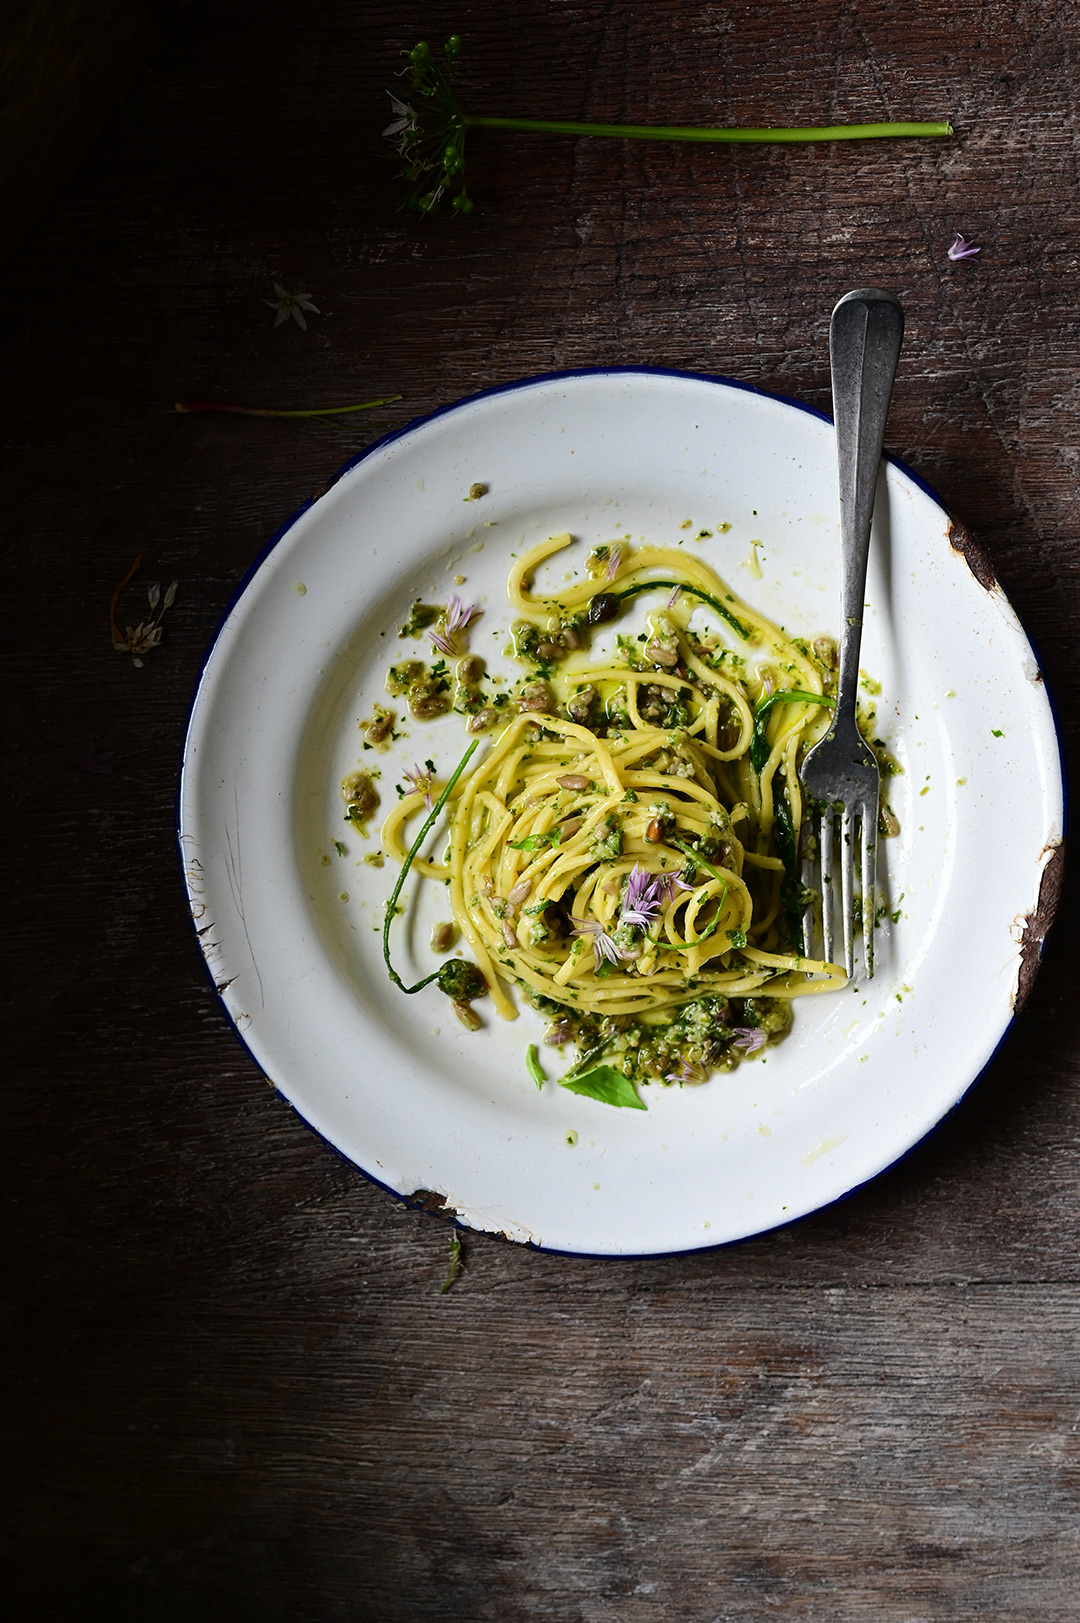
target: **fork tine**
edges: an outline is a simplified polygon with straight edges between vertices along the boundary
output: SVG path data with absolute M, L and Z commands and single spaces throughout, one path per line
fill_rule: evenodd
M 820 891 L 823 941 L 822 957 L 825 962 L 832 962 L 832 879 L 833 857 L 833 810 L 827 806 L 822 809 L 818 833 L 820 869 Z
M 844 964 L 848 978 L 852 979 L 854 963 L 853 929 L 854 921 L 854 815 L 850 805 L 845 804 L 841 815 L 840 832 L 841 888 L 843 925 Z
M 807 817 L 801 826 L 801 881 L 808 898 L 801 918 L 803 955 L 813 957 L 815 953 L 816 931 L 816 916 L 815 899 L 819 862 L 815 847 L 817 835 L 812 818 Z
M 874 973 L 874 933 L 876 917 L 876 898 L 875 865 L 877 830 L 877 808 L 863 805 L 860 816 L 861 836 L 860 846 L 861 861 L 862 924 L 864 957 L 867 979 L 872 978 Z

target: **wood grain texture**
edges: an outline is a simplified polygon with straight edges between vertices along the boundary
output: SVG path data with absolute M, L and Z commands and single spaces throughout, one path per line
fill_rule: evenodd
M 259 1076 L 221 1017 L 186 917 L 173 835 L 175 779 L 187 708 L 203 652 L 238 582 L 273 532 L 372 434 L 173 413 L 181 397 L 289 407 L 403 394 L 378 420 L 393 427 L 480 387 L 555 368 L 639 361 L 727 374 L 825 407 L 827 312 L 847 287 L 883 282 L 903 298 L 909 322 L 888 441 L 977 537 L 1036 642 L 1071 759 L 1077 738 L 1080 139 L 1076 125 L 1080 18 L 1064 0 L 718 3 L 549 0 L 511 12 L 484 0 L 430 5 L 203 1 L 186 11 L 151 70 L 3 276 L 5 654 L 10 687 L 5 814 L 14 1061 L 5 1077 L 8 1420 L 0 1594 L 15 1619 L 175 1619 L 614 1623 L 993 1618 L 1073 1623 L 1078 1589 L 1080 1114 L 1073 878 L 1027 1007 L 982 1079 L 950 1119 L 900 1165 L 828 1212 L 726 1251 L 638 1262 L 586 1262 L 469 1236 L 463 1274 L 444 1296 L 449 1228 L 372 1187 L 304 1128 Z M 718 150 L 478 134 L 468 160 L 477 213 L 466 221 L 405 216 L 378 137 L 401 48 L 456 28 L 467 37 L 461 91 L 478 110 L 558 117 L 754 123 L 952 117 L 952 143 Z M 162 645 L 136 670 L 108 641 L 110 594 L 139 553 L 144 560 L 121 607 L 133 618 L 151 582 L 181 581 Z M 271 278 L 316 297 L 309 332 L 271 326 Z M 944 252 L 956 228 L 984 244 L 979 258 L 952 265 Z
M 168 26 L 188 0 L 9 0 L 0 14 L 0 96 L 4 138 L 0 146 L 0 264 L 5 263 L 16 246 L 44 213 L 58 187 L 80 169 L 113 108 L 123 99 L 140 70 L 156 51 Z

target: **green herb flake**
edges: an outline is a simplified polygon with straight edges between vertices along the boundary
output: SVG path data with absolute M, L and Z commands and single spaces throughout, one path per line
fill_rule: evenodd
M 562 832 L 560 828 L 555 828 L 543 833 L 528 836 L 519 842 L 509 842 L 510 848 L 530 852 L 534 852 L 546 846 L 557 847 L 562 841 Z
M 547 1079 L 540 1065 L 538 1046 L 532 1043 L 527 1049 L 525 1063 L 527 1072 L 540 1090 Z
M 453 1285 L 461 1270 L 463 1255 L 463 1245 L 460 1230 L 455 1229 L 451 1231 L 450 1248 L 450 1258 L 448 1270 L 445 1280 L 441 1288 L 441 1294 L 446 1294 Z

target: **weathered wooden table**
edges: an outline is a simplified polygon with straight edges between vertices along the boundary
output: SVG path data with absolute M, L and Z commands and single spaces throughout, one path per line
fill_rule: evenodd
M 460 1279 L 444 1296 L 450 1228 L 375 1189 L 295 1120 L 237 1045 L 206 978 L 181 893 L 173 826 L 177 755 L 199 661 L 235 584 L 273 531 L 369 437 L 483 386 L 556 368 L 637 361 L 728 374 L 827 407 L 827 311 L 847 287 L 880 283 L 903 297 L 909 331 L 887 440 L 979 538 L 1038 647 L 1069 748 L 1078 722 L 1080 300 L 1080 16 L 1065 0 L 722 4 L 542 0 L 535 6 L 263 3 L 196 4 L 3 275 L 7 659 L 18 694 L 7 723 L 11 1063 L 4 1077 L 10 1380 L 2 1593 L 11 1619 L 493 1620 L 948 1619 L 1069 1620 L 1079 1615 L 1080 1018 L 1070 885 L 1033 996 L 988 1072 L 931 1141 L 843 1205 L 729 1251 L 644 1262 L 575 1261 L 472 1236 Z M 477 109 L 552 117 L 755 125 L 952 117 L 952 141 L 713 149 L 486 133 L 470 139 L 471 218 L 406 215 L 379 137 L 401 49 L 459 28 L 467 43 L 459 81 Z M 182 397 L 293 407 L 393 394 L 403 399 L 358 430 L 172 412 Z M 180 580 L 161 643 L 138 668 L 110 646 L 110 596 L 140 556 L 120 611 L 130 620 L 150 583 Z M 307 328 L 272 325 L 273 280 L 317 303 Z M 981 255 L 953 264 L 945 252 L 957 228 L 983 245 Z

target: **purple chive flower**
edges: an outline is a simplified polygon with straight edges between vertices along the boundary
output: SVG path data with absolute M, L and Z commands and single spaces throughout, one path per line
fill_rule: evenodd
M 457 632 L 464 629 L 480 612 L 474 604 L 465 604 L 455 595 L 448 600 L 444 616 L 444 630 L 437 629 L 429 631 L 430 640 L 438 651 L 448 657 L 454 657 L 458 651 L 454 638 Z
M 683 588 L 678 585 L 673 589 L 668 598 L 666 607 L 669 609 L 673 608 L 682 594 Z
M 693 892 L 697 887 L 686 882 L 682 876 L 685 870 L 679 870 L 669 873 L 663 873 L 656 876 L 661 901 L 666 903 L 672 901 L 678 891 Z
M 609 583 L 613 581 L 617 573 L 621 563 L 623 554 L 621 548 L 615 548 L 610 554 L 606 572 L 606 579 Z
M 605 961 L 613 964 L 617 963 L 622 955 L 614 940 L 604 930 L 602 925 L 597 921 L 589 919 L 583 919 L 578 922 L 572 934 L 581 937 L 591 937 L 594 949 L 596 969 Z
M 112 774 L 112 767 L 108 764 L 114 755 L 114 751 L 101 749 L 96 739 L 90 746 L 83 757 L 77 763 L 78 770 L 88 774 L 103 775 Z
M 969 257 L 979 253 L 982 249 L 957 231 L 953 242 L 947 250 L 947 255 L 950 260 L 955 261 Z
M 413 792 L 423 793 L 425 798 L 425 808 L 430 811 L 433 805 L 432 791 L 434 780 L 432 771 L 423 769 L 416 763 L 412 772 L 406 771 L 402 775 L 412 787 Z
M 466 605 L 456 595 L 451 597 L 447 605 L 446 614 L 446 627 L 448 634 L 452 635 L 457 631 L 464 628 L 480 613 L 475 604 Z
M 680 1064 L 678 1071 L 667 1074 L 665 1080 L 672 1083 L 680 1083 L 699 1084 L 705 1081 L 708 1074 L 704 1067 L 683 1060 Z
M 734 1046 L 742 1050 L 747 1054 L 755 1053 L 767 1043 L 767 1033 L 759 1029 L 740 1027 L 734 1027 L 735 1041 Z
M 653 874 L 636 862 L 628 877 L 627 890 L 620 916 L 620 924 L 633 926 L 645 930 L 651 926 L 663 900 L 663 876 Z

